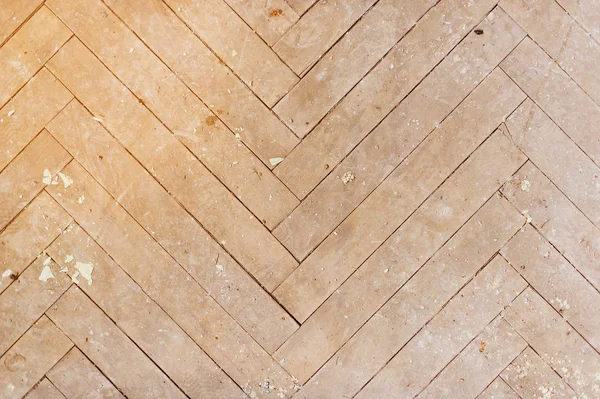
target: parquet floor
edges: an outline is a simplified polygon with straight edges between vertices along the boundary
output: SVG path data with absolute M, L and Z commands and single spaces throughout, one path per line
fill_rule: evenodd
M 600 0 L 111 0 L 0 0 L 0 398 L 409 398 L 600 398 Z

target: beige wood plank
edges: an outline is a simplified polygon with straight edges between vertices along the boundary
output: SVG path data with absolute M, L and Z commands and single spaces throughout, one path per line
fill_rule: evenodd
M 387 119 L 336 168 L 337 173 L 331 174 L 272 232 L 298 259 L 302 259 L 320 243 L 391 173 L 396 174 L 403 171 L 414 184 L 425 192 L 429 189 L 430 177 L 440 182 L 506 118 L 526 97 L 517 86 L 502 72 L 496 69 L 475 89 L 476 84 L 494 67 L 493 59 L 489 57 L 480 58 L 487 61 L 477 65 L 462 54 L 461 61 L 450 63 L 450 69 L 460 68 L 458 64 L 469 65 L 470 71 L 458 78 L 441 65 L 399 106 L 393 116 Z M 345 185 L 339 177 L 348 172 L 356 174 L 354 181 Z M 400 164 L 399 171 L 392 172 Z M 474 88 L 473 92 L 463 99 Z M 467 138 L 465 131 L 470 132 Z
M 37 320 L 41 317 L 44 313 L 71 285 L 70 279 L 59 271 L 59 266 L 46 256 L 40 256 L 19 276 L 15 283 L 11 284 L 0 296 L 0 312 L 3 316 L 0 320 L 0 354 L 4 353 Z M 42 271 L 46 268 L 50 269 L 54 277 L 42 281 Z
M 292 7 L 284 0 L 246 1 L 248 0 L 225 0 L 232 9 L 245 20 L 246 23 L 271 46 L 296 23 L 299 17 Z
M 305 13 L 317 0 L 286 0 L 289 5 L 300 15 Z
M 527 398 L 543 397 L 562 398 L 566 399 L 577 397 L 576 393 L 569 386 L 529 347 L 501 373 L 502 378 L 521 396 Z
M 28 399 L 66 399 L 64 395 L 46 378 L 43 378 L 37 385 L 33 387 L 31 391 L 27 394 L 25 398 Z
M 71 160 L 71 156 L 63 148 L 45 129 L 0 173 L 0 231 L 32 200 L 36 197 L 46 184 L 43 182 L 46 169 L 52 178 Z
M 2 44 L 14 31 L 18 29 L 29 16 L 42 4 L 43 0 L 4 0 L 1 8 L 0 9 L 0 44 Z
M 586 280 L 577 271 L 574 267 L 563 258 L 559 252 L 529 225 L 519 232 L 500 252 L 513 266 L 532 286 L 536 290 L 551 303 L 553 307 L 567 319 L 596 349 L 600 348 L 600 308 L 595 304 L 600 303 L 600 293 Z
M 239 263 L 270 291 L 297 266 L 297 262 L 257 219 L 144 107 L 121 85 L 79 41 L 73 39 L 51 61 L 48 66 L 96 116 L 102 119 L 104 125 L 115 137 L 202 225 L 210 233 L 224 246 Z M 88 90 L 89 83 L 94 81 L 94 90 Z M 275 199 L 269 203 L 277 203 Z
M 285 359 L 285 368 L 302 381 L 309 377 L 402 286 L 413 274 L 417 273 L 408 287 L 411 291 L 426 292 L 429 297 L 437 298 L 436 306 L 442 306 L 478 268 L 488 260 L 522 225 L 524 220 L 509 203 L 494 196 L 450 240 L 448 244 L 443 243 L 462 225 L 462 219 L 448 221 L 428 245 L 422 245 L 426 230 L 420 225 L 429 221 L 423 217 L 416 216 L 407 221 L 397 234 L 379 250 L 324 303 L 276 353 L 277 359 Z M 437 287 L 439 269 L 443 270 L 446 279 L 443 287 Z M 468 211 L 469 215 L 475 211 L 481 204 L 473 204 Z M 478 193 L 472 197 L 483 197 L 491 193 Z M 423 317 L 430 317 L 438 310 L 432 310 Z M 428 261 L 442 245 L 441 251 Z
M 241 328 L 158 244 L 109 196 L 77 162 L 73 162 L 64 170 L 74 181 L 74 185 L 65 190 L 60 186 L 52 186 L 50 193 L 72 216 L 75 220 L 145 292 L 154 301 L 240 386 L 248 393 L 255 392 L 267 397 L 278 398 L 280 393 L 290 397 L 293 384 L 291 378 L 248 333 Z M 265 384 L 276 388 L 266 393 Z M 79 205 L 78 198 L 85 196 L 83 203 Z
M 506 382 L 499 377 L 497 377 L 492 384 L 491 384 L 476 398 L 481 399 L 520 399 L 520 396 L 515 393 Z
M 71 217 L 43 190 L 7 227 L 0 235 L 0 294 L 12 283 L 12 278 L 7 274 L 11 273 L 18 276 L 54 239 L 59 236 L 72 221 Z
M 0 358 L 0 399 L 11 399 L 24 396 L 44 375 L 58 361 L 72 348 L 73 344 L 46 316 L 42 316 L 17 342 L 13 347 Z
M 431 12 L 429 18 L 421 20 L 391 51 L 338 105 L 288 156 L 275 170 L 276 175 L 300 198 L 304 198 L 391 110 L 444 58 L 493 6 L 493 1 L 487 0 L 477 2 L 466 9 L 456 4 L 463 2 L 455 1 L 443 2 Z M 510 51 L 525 33 L 498 8 L 482 22 L 480 27 L 489 33 L 482 35 L 469 35 L 460 51 L 479 48 L 486 42 L 495 44 Z M 496 46 L 487 46 L 488 51 Z
M 502 133 L 496 132 L 481 146 L 444 182 L 445 177 L 453 171 L 445 172 L 438 181 L 427 182 L 428 169 L 414 173 L 410 167 L 398 169 L 341 224 L 274 292 L 277 299 L 297 320 L 303 322 L 406 220 L 418 208 L 415 218 L 417 228 L 432 237 L 444 230 L 448 221 L 461 221 L 457 228 L 468 219 L 466 203 L 479 207 L 525 162 L 525 157 Z M 388 246 L 394 246 L 395 240 L 403 234 L 395 234 L 388 242 Z M 429 186 L 426 192 L 420 191 L 420 185 Z M 471 196 L 470 191 L 482 193 L 478 196 Z M 439 158 L 428 162 L 438 162 Z
M 72 279 L 76 270 L 75 266 L 76 262 L 93 264 L 92 285 L 87 284 L 85 280 L 79 277 L 79 287 L 96 303 L 101 304 L 103 310 L 116 324 L 126 334 L 190 397 L 244 397 L 243 393 L 230 379 L 162 309 L 144 293 L 141 289 L 79 226 L 75 226 L 63 235 L 48 248 L 48 252 L 67 273 Z
M 413 2 L 406 0 L 380 0 L 330 49 L 288 94 L 277 103 L 274 110 L 291 129 L 300 137 L 304 137 L 347 92 L 376 64 L 437 0 Z
M 596 103 L 600 103 L 600 77 L 594 72 L 600 60 L 600 45 L 578 24 L 571 17 L 555 0 L 501 0 L 500 5 L 528 34 L 531 39 L 546 52 L 545 57 L 552 57 L 553 68 L 558 68 L 557 63 Z M 549 81 L 556 79 L 552 73 L 543 73 L 537 64 L 533 68 L 538 75 L 532 79 L 537 80 L 542 75 Z M 560 93 L 569 93 L 568 86 L 562 85 Z M 558 100 L 555 96 L 554 103 L 571 103 L 563 99 Z M 536 97 L 542 93 L 536 92 Z M 523 72 L 528 73 L 526 67 Z
M 350 397 L 367 383 L 373 375 L 383 368 L 404 345 L 429 321 L 440 328 L 451 328 L 454 316 L 462 314 L 461 320 L 468 324 L 469 320 L 483 324 L 480 330 L 495 317 L 525 286 L 524 282 L 506 263 L 496 259 L 453 297 L 441 312 L 437 313 L 452 296 L 452 294 L 440 299 L 441 303 L 435 303 L 435 289 L 432 285 L 428 291 L 433 297 L 424 305 L 425 309 L 421 309 L 421 300 L 412 286 L 402 290 L 390 301 L 353 336 L 337 354 L 328 361 L 300 392 L 306 398 L 318 397 L 329 387 L 336 387 L 344 394 L 339 397 Z M 418 383 L 419 378 L 412 369 L 405 371 L 416 378 Z M 426 385 L 435 373 L 420 383 Z M 428 370 L 421 370 L 422 374 L 428 374 Z M 469 312 L 469 316 L 464 316 L 464 312 Z M 462 346 L 468 344 L 467 339 Z
M 200 157 L 207 157 L 204 147 L 211 148 L 213 152 L 225 152 L 219 164 L 212 160 L 210 168 L 225 173 L 216 168 L 221 163 L 227 163 L 226 167 L 231 168 L 231 162 L 238 161 L 235 173 L 244 175 L 246 184 L 240 181 L 231 188 L 242 185 L 248 192 L 251 183 L 266 190 L 267 186 L 254 176 L 260 173 L 239 173 L 241 167 L 251 171 L 250 166 L 244 167 L 244 160 L 256 158 L 243 149 L 237 149 L 240 139 L 271 169 L 270 158 L 283 157 L 299 142 L 294 135 L 185 25 L 161 0 L 154 0 L 150 2 L 141 0 L 111 1 L 106 2 L 176 74 L 217 116 L 205 110 L 196 117 L 190 110 L 199 107 L 190 92 L 183 99 L 175 95 L 162 99 L 154 97 L 156 104 L 146 101 L 150 107 L 154 105 L 153 111 L 166 122 L 183 142 Z M 132 38 L 131 45 L 122 33 L 117 40 L 123 44 L 120 52 L 124 59 L 130 57 L 129 49 L 136 40 Z M 116 51 L 113 47 L 109 52 L 99 47 L 100 55 L 108 54 L 108 59 Z M 271 175 L 255 160 L 257 172 Z M 228 136 L 220 119 L 234 132 Z M 132 74 L 122 63 L 121 75 Z M 147 82 L 137 80 L 135 86 L 148 86 Z M 243 1 L 247 6 L 261 3 Z M 145 90 L 142 97 L 146 98 L 151 90 Z M 129 75 L 127 81 L 136 80 Z M 188 90 L 181 87 L 180 92 Z M 233 133 L 239 136 L 237 141 Z
M 600 230 L 589 221 L 543 173 L 529 162 L 502 188 L 502 193 L 525 215 L 531 218 L 531 222 L 542 235 L 546 239 L 554 245 L 566 259 L 570 261 L 585 278 L 598 289 L 600 289 L 600 265 L 597 260 L 600 259 Z
M 0 171 L 14 158 L 73 97 L 47 69 L 43 68 L 40 72 L 29 81 L 19 93 L 0 110 L 0 143 L 2 150 L 0 154 Z
M 547 363 L 569 384 L 578 392 L 589 397 L 597 396 L 599 392 L 597 374 L 600 369 L 600 356 L 543 298 L 532 289 L 528 288 L 504 311 L 504 317 L 541 357 Z
M 69 38 L 72 34 L 68 28 L 53 14 L 45 7 L 41 7 L 23 27 L 0 48 L 0 106 L 4 105 L 44 64 Z
M 122 395 L 110 382 L 83 354 L 79 349 L 73 347 L 47 374 L 47 376 L 54 385 L 70 399 L 123 399 Z
M 264 109 L 257 117 L 267 115 L 263 126 L 240 123 L 242 118 L 236 118 L 235 123 L 230 123 L 231 131 L 183 84 L 181 80 L 100 1 L 89 1 L 84 8 L 76 0 L 53 0 L 50 5 L 73 30 L 77 35 L 136 95 L 159 118 L 179 137 L 186 138 L 185 142 L 194 142 L 194 151 L 198 156 L 209 151 L 215 153 L 202 159 L 237 195 L 242 196 L 244 192 L 252 191 L 252 184 L 239 177 L 241 168 L 246 176 L 256 176 L 257 172 L 250 168 L 255 165 L 260 173 L 268 173 L 267 168 L 260 166 L 259 160 L 243 145 L 239 145 L 241 140 L 259 156 L 266 165 L 270 165 L 269 159 L 284 156 L 298 143 L 298 139 L 274 116 Z M 148 8 L 147 2 L 137 6 L 132 1 L 126 4 L 113 3 L 129 21 L 133 18 L 137 25 L 142 25 L 151 30 L 153 26 L 138 15 L 137 8 L 146 8 L 158 26 L 168 26 L 164 20 L 180 22 L 180 26 L 195 42 L 199 40 L 177 18 L 162 1 L 154 1 L 154 8 Z M 166 28 L 158 28 L 153 35 L 161 35 L 169 44 L 181 40 L 162 33 Z M 230 98 L 235 95 L 229 88 L 219 89 Z M 232 168 L 232 164 L 239 158 L 245 162 L 238 168 Z M 211 110 L 216 113 L 224 101 L 220 101 L 217 109 Z M 226 114 L 221 108 L 221 118 L 225 119 Z M 236 110 L 236 114 L 243 115 L 243 110 Z M 236 139 L 235 132 L 239 132 L 240 140 Z M 98 32 L 111 32 L 110 36 Z M 155 16 L 164 14 L 162 20 Z
M 600 40 L 600 2 L 597 0 L 556 0 L 570 15 L 584 27 L 587 31 L 592 36 L 598 41 Z
M 223 0 L 165 0 L 170 7 L 215 53 L 226 64 L 248 85 L 267 106 L 271 107 L 295 85 L 299 79 L 279 58 L 274 51 L 269 48 Z
M 449 363 L 478 335 L 507 304 L 511 302 L 526 285 L 524 281 L 516 276 L 512 277 L 515 282 L 507 287 L 500 287 L 501 294 L 494 294 L 494 288 L 500 280 L 495 276 L 505 274 L 516 274 L 503 258 L 495 257 L 472 282 L 468 285 L 401 349 L 399 353 L 378 373 L 356 398 L 375 398 L 414 397 L 429 384 L 442 369 Z
M 509 324 L 500 317 L 493 321 L 480 335 L 471 342 L 459 356 L 454 359 L 418 397 L 419 399 L 449 397 L 474 398 L 507 366 L 526 348 L 527 344 L 512 328 Z M 481 351 L 482 343 L 486 344 L 485 349 Z
M 142 352 L 79 288 L 74 287 L 65 293 L 47 313 L 48 317 L 72 340 L 79 349 L 96 364 L 111 381 L 129 397 L 145 398 L 150 397 L 179 398 L 186 397 L 173 382 L 149 359 Z
M 546 53 L 528 38 L 521 43 L 513 53 L 502 62 L 501 66 L 516 82 L 549 116 L 553 121 L 600 166 L 600 139 L 593 129 L 600 123 L 600 107 L 563 72 L 554 60 L 548 57 Z M 595 76 L 594 70 L 596 63 L 592 66 L 587 65 L 589 72 Z M 600 45 L 598 51 L 598 60 L 600 63 Z M 573 55 L 576 61 L 581 57 Z M 600 86 L 597 90 L 600 99 Z M 593 59 L 592 54 L 588 58 Z
M 99 0 L 87 2 L 85 7 L 78 6 L 74 0 L 54 0 L 50 4 L 78 35 L 95 53 L 136 95 L 140 100 L 123 92 L 122 96 L 132 97 L 131 102 L 140 101 L 168 126 L 178 139 L 186 146 L 243 202 L 262 220 L 272 227 L 281 221 L 299 202 L 290 191 L 279 181 L 261 161 L 270 166 L 269 159 L 284 156 L 297 144 L 298 139 L 254 96 L 253 110 L 236 109 L 234 103 L 225 105 L 234 94 L 229 94 L 225 88 L 218 89 L 228 96 L 215 104 L 221 112 L 221 118 L 230 121 L 231 132 L 209 109 Z M 160 37 L 162 48 L 169 48 L 174 51 L 172 43 L 180 42 L 185 54 L 191 44 L 187 44 L 178 37 L 163 33 L 170 21 L 179 21 L 180 31 L 187 33 L 190 42 L 200 42 L 162 1 L 155 1 L 151 9 L 145 1 L 140 4 L 134 0 L 110 2 L 128 22 L 134 22 L 137 27 L 143 26 L 144 32 L 152 32 L 142 36 Z M 92 73 L 93 69 L 105 69 L 99 64 L 94 68 L 95 57 L 90 55 L 88 65 L 69 81 L 87 82 L 86 72 Z M 89 98 L 98 94 L 86 87 L 84 103 L 99 102 Z M 227 115 L 251 115 L 254 120 L 251 124 L 246 123 L 249 118 L 227 117 Z M 204 72 L 191 63 L 190 68 L 203 75 L 202 79 L 207 80 Z M 148 14 L 142 19 L 137 9 L 147 9 Z M 94 111 L 109 116 L 104 106 Z M 111 35 L 99 35 L 98 31 L 111 31 Z M 106 72 L 107 80 L 114 79 L 110 73 Z M 240 139 L 235 138 L 234 130 L 239 135 Z M 255 156 L 250 149 L 254 150 L 260 159 Z M 148 19 L 156 21 L 153 25 Z M 158 24 L 159 28 L 153 29 Z
M 296 74 L 301 75 L 322 57 L 333 44 L 378 0 L 333 0 L 318 2 L 307 12 L 300 19 L 273 47 L 275 51 L 282 59 Z
M 550 180 L 592 221 L 596 226 L 600 226 L 600 168 L 557 126 L 549 119 L 547 115 L 528 98 L 507 121 L 508 133 L 513 141 Z
M 51 132 L 87 170 L 170 255 L 247 331 L 272 354 L 297 328 L 297 324 L 226 251 L 221 248 L 214 240 L 144 169 L 78 102 L 72 102 L 47 126 Z

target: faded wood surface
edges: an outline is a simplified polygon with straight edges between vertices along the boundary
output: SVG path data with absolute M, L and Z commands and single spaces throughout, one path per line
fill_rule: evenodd
M 600 2 L 596 0 L 145 0 L 4 0 L 0 10 L 0 399 L 27 398 L 264 398 L 329 399 L 470 398 L 600 398 L 600 118 Z

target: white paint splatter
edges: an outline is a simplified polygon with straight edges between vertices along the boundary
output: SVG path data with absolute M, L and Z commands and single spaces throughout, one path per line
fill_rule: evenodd
M 93 285 L 92 284 L 92 280 L 93 264 L 89 263 L 76 262 L 76 263 L 75 267 L 83 278 L 87 280 L 89 286 Z
M 66 175 L 60 172 L 58 174 L 62 181 L 63 181 L 64 187 L 65 188 L 67 188 L 73 184 L 73 180 Z
M 64 261 L 65 263 L 69 263 L 73 261 L 74 258 L 73 255 L 68 254 L 68 255 L 65 256 Z
M 8 269 L 3 272 L 2 277 L 3 279 L 9 277 L 13 274 L 13 271 L 10 269 Z
M 527 180 L 522 180 L 521 183 L 521 190 L 524 191 L 528 192 L 530 191 L 531 183 Z
M 275 166 L 282 162 L 285 159 L 280 157 L 276 157 L 274 158 L 270 158 L 269 161 L 271 165 L 271 166 Z
M 50 172 L 48 169 L 44 169 L 43 173 L 43 177 L 42 182 L 47 185 L 51 184 L 52 180 L 52 177 Z
M 45 283 L 50 279 L 54 279 L 55 277 L 52 272 L 49 265 L 50 261 L 49 263 L 50 257 L 44 263 L 41 273 L 39 277 L 39 280 Z

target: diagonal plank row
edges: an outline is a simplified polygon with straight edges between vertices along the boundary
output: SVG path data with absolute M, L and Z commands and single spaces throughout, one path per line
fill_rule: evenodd
M 152 0 L 8 0 L 0 10 L 0 368 L 0 398 L 145 398 L 149 397 L 234 398 L 536 398 L 600 396 L 600 135 L 600 79 L 593 69 L 600 59 L 598 37 L 600 6 L 595 0 L 434 0 L 415 3 L 405 0 L 329 1 Z

